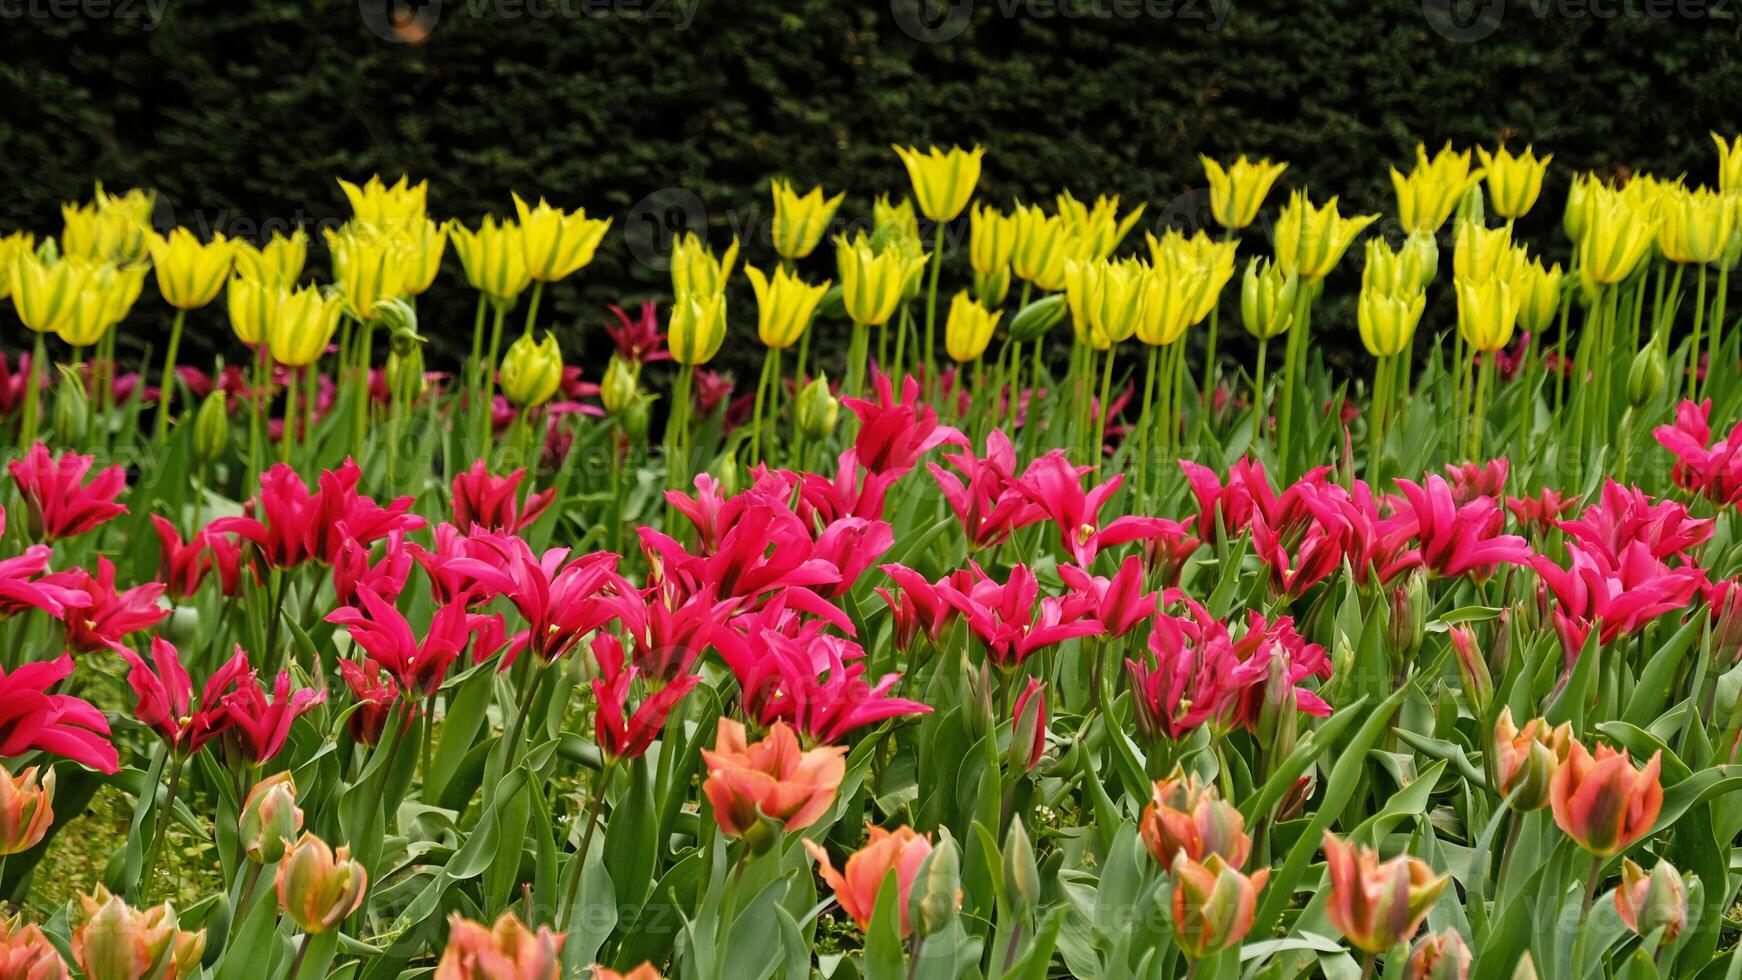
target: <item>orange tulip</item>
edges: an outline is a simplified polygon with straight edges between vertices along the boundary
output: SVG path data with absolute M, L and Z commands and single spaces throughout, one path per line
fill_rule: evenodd
M 1551 729 L 1546 720 L 1539 718 L 1530 719 L 1521 731 L 1515 727 L 1509 708 L 1503 708 L 1495 725 L 1495 769 L 1500 793 L 1503 797 L 1522 787 L 1510 806 L 1519 811 L 1533 811 L 1549 805 L 1551 780 L 1565 757 L 1572 739 L 1571 727 L 1567 724 Z
M 1144 810 L 1140 824 L 1140 833 L 1148 849 L 1164 867 L 1172 867 L 1177 855 L 1183 854 L 1196 863 L 1214 854 L 1236 869 L 1243 866 L 1250 850 L 1251 840 L 1244 830 L 1244 818 L 1234 806 L 1221 799 L 1214 785 L 1203 782 L 1195 775 L 1186 775 L 1177 765 L 1172 775 L 1155 783 L 1151 801 Z
M 1627 848 L 1650 830 L 1662 807 L 1663 792 L 1659 777 L 1661 753 L 1655 753 L 1643 770 L 1635 769 L 1626 750 L 1619 753 L 1605 745 L 1599 745 L 1594 756 L 1575 740 L 1568 746 L 1568 753 L 1551 781 L 1550 794 L 1554 820 L 1561 829 L 1595 857 L 1609 857 Z
M 58 951 L 37 925 L 30 924 L 20 927 L 16 920 L 0 919 L 0 976 L 13 980 L 67 980 L 69 973 Z
M 1331 890 L 1326 910 L 1332 922 L 1355 947 L 1378 956 L 1414 935 L 1447 884 L 1449 875 L 1436 875 L 1427 863 L 1405 854 L 1381 863 L 1375 850 L 1343 841 L 1328 831 L 1323 838 Z
M 709 772 L 702 789 L 714 808 L 714 818 L 726 835 L 742 836 L 758 823 L 760 815 L 781 822 L 788 831 L 801 830 L 814 824 L 831 807 L 845 773 L 845 747 L 827 746 L 801 752 L 795 732 L 784 722 L 776 721 L 765 738 L 750 745 L 743 724 L 723 717 L 718 723 L 715 749 L 701 751 Z
M 595 966 L 591 976 L 593 980 L 661 980 L 661 974 L 649 963 L 644 963 L 627 973 L 623 973 L 601 966 Z
M 1668 944 L 1681 934 L 1687 925 L 1688 905 L 1686 889 L 1681 875 L 1669 862 L 1660 859 L 1649 876 L 1631 860 L 1624 859 L 1622 869 L 1622 884 L 1613 894 L 1618 915 L 1628 929 L 1643 937 L 1661 929 L 1660 943 Z
M 80 897 L 87 918 L 71 936 L 71 951 L 88 980 L 171 980 L 197 972 L 206 937 L 204 932 L 179 931 L 174 908 L 167 902 L 149 909 L 137 910 L 99 884 L 94 894 Z
M 1270 870 L 1267 866 L 1247 876 L 1213 853 L 1201 865 L 1181 850 L 1172 864 L 1173 888 L 1171 910 L 1176 939 L 1183 953 L 1194 959 L 1210 956 L 1239 944 L 1252 928 L 1258 895 L 1267 881 Z
M 873 826 L 868 828 L 869 842 L 848 858 L 843 873 L 835 871 L 825 849 L 806 838 L 803 843 L 817 863 L 819 874 L 833 890 L 836 901 L 863 930 L 868 930 L 879 890 L 890 873 L 896 873 L 899 897 L 900 933 L 904 939 L 909 934 L 908 907 L 913 883 L 932 848 L 930 838 L 904 826 L 892 832 Z
M 288 917 L 306 933 L 321 933 L 331 928 L 362 905 L 367 883 L 367 872 L 360 863 L 349 858 L 349 846 L 340 846 L 336 852 L 322 839 L 306 832 L 284 857 L 277 871 L 276 890 L 280 905 Z
M 513 912 L 503 912 L 490 928 L 455 913 L 450 917 L 449 939 L 434 974 L 434 980 L 557 980 L 561 973 L 560 953 L 566 937 L 541 924 L 535 933 L 527 928 Z
M 56 778 L 52 769 L 42 773 L 39 781 L 39 770 L 33 765 L 14 777 L 5 767 L 0 767 L 0 856 L 15 854 L 29 850 L 42 840 L 53 821 L 52 803 Z
M 1467 980 L 1472 966 L 1472 956 L 1468 946 L 1455 928 L 1448 927 L 1440 932 L 1426 934 L 1416 943 L 1406 964 L 1405 973 L 1406 980 Z

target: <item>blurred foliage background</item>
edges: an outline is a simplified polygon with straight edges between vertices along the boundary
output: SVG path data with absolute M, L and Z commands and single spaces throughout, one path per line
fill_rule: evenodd
M 930 0 L 398 0 L 328 0 L 8 0 L 0 18 L 0 154 L 14 177 L 0 203 L 0 228 L 58 232 L 60 201 L 88 198 L 93 182 L 158 189 L 161 221 L 252 237 L 293 222 L 316 228 L 345 214 L 334 176 L 398 175 L 430 179 L 431 214 L 471 220 L 511 212 L 510 190 L 617 219 L 596 263 L 548 293 L 543 321 L 594 378 L 607 350 L 604 303 L 664 297 L 669 287 L 659 259 L 674 228 L 703 225 L 717 247 L 738 233 L 752 264 L 769 263 L 767 182 L 779 174 L 849 192 L 841 217 L 864 221 L 875 193 L 906 190 L 891 142 L 984 144 L 990 150 L 980 196 L 993 201 L 1050 199 L 1059 188 L 1149 202 L 1144 227 L 1207 223 L 1198 155 L 1260 154 L 1291 161 L 1283 184 L 1341 196 L 1346 210 L 1390 211 L 1389 165 L 1406 166 L 1416 143 L 1531 143 L 1556 155 L 1548 189 L 1520 235 L 1554 244 L 1570 169 L 1620 173 L 1632 168 L 1712 182 L 1716 169 L 1708 131 L 1737 132 L 1742 45 L 1736 0 L 1404 0 L 961 0 L 952 8 Z M 474 298 L 453 272 L 419 302 L 438 366 L 469 338 Z M 148 297 L 124 332 L 136 355 L 163 335 L 168 309 Z M 1348 300 L 1314 318 L 1329 350 L 1357 349 Z M 220 304 L 194 316 L 195 355 L 224 350 L 229 337 Z M 758 352 L 730 344 L 721 361 L 748 376 Z M 734 296 L 735 323 L 746 333 L 754 312 L 748 294 Z M 820 248 L 806 272 L 832 277 L 832 254 Z M 1246 252 L 1264 248 L 1266 228 L 1253 228 Z M 324 277 L 325 257 L 317 246 L 309 267 Z M 1360 261 L 1346 260 L 1338 275 L 1354 279 Z M 946 269 L 946 294 L 965 260 Z

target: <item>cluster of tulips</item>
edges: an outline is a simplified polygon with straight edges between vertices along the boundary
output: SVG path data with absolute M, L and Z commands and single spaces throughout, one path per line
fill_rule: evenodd
M 1395 224 L 1293 190 L 1274 218 L 1264 212 L 1285 164 L 1203 160 L 1216 231 L 1139 227 L 1146 208 L 1061 193 L 1053 206 L 976 202 L 983 151 L 895 148 L 912 193 L 877 199 L 867 226 L 836 219 L 845 196 L 776 179 L 766 238 L 723 245 L 696 228 L 672 242 L 670 299 L 606 312 L 614 354 L 588 376 L 560 353 L 589 324 L 540 323 L 541 297 L 611 247 L 610 222 L 515 197 L 513 219 L 436 222 L 423 183 L 339 182 L 353 216 L 324 234 L 331 281 L 311 282 L 305 231 L 254 243 L 151 227 L 152 195 L 136 190 L 66 207 L 60 235 L 0 238 L 0 287 L 28 331 L 30 351 L 0 358 L 0 426 L 13 445 L 0 498 L 0 974 L 41 980 L 648 977 L 1129 978 L 1738 976 L 1742 725 L 1742 334 L 1727 328 L 1728 272 L 1742 252 L 1742 144 L 1719 140 L 1718 187 L 1556 173 L 1530 150 L 1418 151 L 1410 172 L 1394 171 Z M 439 287 L 449 243 L 477 303 L 469 357 L 449 371 L 426 368 L 417 297 Z M 125 370 L 115 340 L 152 278 L 167 309 L 163 349 Z M 741 270 L 765 357 L 754 389 L 709 366 L 752 319 L 727 313 Z M 1514 221 L 1564 191 L 1565 269 L 1514 239 Z M 1337 378 L 1317 356 L 1314 334 L 1356 335 L 1375 359 L 1371 377 Z M 228 318 L 238 363 L 180 364 L 181 338 Z M 1315 306 L 1362 234 L 1365 260 L 1348 304 Z M 1443 338 L 1421 329 L 1436 291 L 1450 304 Z M 1217 337 L 1225 306 L 1255 343 Z

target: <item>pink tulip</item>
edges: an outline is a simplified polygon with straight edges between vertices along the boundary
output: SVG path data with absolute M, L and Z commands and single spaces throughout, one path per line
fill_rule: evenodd
M 26 663 L 9 673 L 0 668 L 0 757 L 15 758 L 35 749 L 76 761 L 100 772 L 112 774 L 119 771 L 118 754 L 108 738 L 110 727 L 102 712 L 88 702 L 70 695 L 49 693 L 51 689 L 73 672 L 73 658 L 64 654 L 55 660 Z
M 37 442 L 19 459 L 9 463 L 9 470 L 25 502 L 31 537 L 40 540 L 52 540 L 82 535 L 129 510 L 115 500 L 126 488 L 125 473 L 119 465 L 100 470 L 88 483 L 84 480 L 94 464 L 94 457 L 68 453 L 55 457 L 43 443 Z

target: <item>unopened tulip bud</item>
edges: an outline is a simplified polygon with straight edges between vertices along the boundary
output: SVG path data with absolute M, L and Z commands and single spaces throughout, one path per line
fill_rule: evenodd
M 89 410 L 84 383 L 64 368 L 62 383 L 56 386 L 55 410 L 53 419 L 55 435 L 63 444 L 76 445 L 82 442 L 89 422 Z
M 997 716 L 994 697 L 996 682 L 991 664 L 988 660 L 977 670 L 969 669 L 967 673 L 968 691 L 968 703 L 963 706 L 962 720 L 971 737 L 977 739 L 984 736 L 991 727 Z
M 55 819 L 52 807 L 55 787 L 55 775 L 52 769 L 43 771 L 32 765 L 14 777 L 5 767 L 0 767 L 0 858 L 30 850 L 42 840 Z
M 1681 875 L 1668 861 L 1660 859 L 1649 876 L 1633 861 L 1623 859 L 1621 885 L 1613 894 L 1619 918 L 1632 932 L 1647 938 L 1660 929 L 1659 944 L 1669 944 L 1686 929 L 1688 913 L 1687 891 Z
M 1210 956 L 1238 945 L 1251 930 L 1255 916 L 1257 897 L 1267 881 L 1270 870 L 1267 866 L 1247 877 L 1213 853 L 1204 863 L 1195 862 L 1182 852 L 1175 857 L 1171 870 L 1173 882 L 1171 911 L 1176 941 L 1184 954 L 1194 960 Z
M 1467 980 L 1472 964 L 1472 955 L 1461 935 L 1455 928 L 1449 927 L 1439 932 L 1424 935 L 1415 945 L 1407 962 L 1405 973 L 1407 980 Z
M 1650 830 L 1663 806 L 1663 791 L 1660 780 L 1661 752 L 1655 753 L 1642 770 L 1635 768 L 1626 750 L 1618 753 L 1603 744 L 1592 755 L 1579 741 L 1572 741 L 1565 759 L 1554 774 L 1550 788 L 1550 802 L 1556 824 L 1588 852 L 1597 857 L 1609 857 L 1626 849 Z
M 1484 715 L 1493 695 L 1493 683 L 1488 667 L 1472 630 L 1464 624 L 1450 627 L 1449 636 L 1463 681 L 1465 695 L 1478 715 Z
M 834 432 L 838 420 L 840 403 L 830 391 L 826 376 L 817 376 L 800 391 L 796 401 L 795 410 L 798 427 L 808 440 L 817 441 L 825 439 Z
M 227 393 L 220 389 L 215 389 L 202 403 L 194 418 L 193 448 L 196 459 L 204 465 L 211 465 L 221 458 L 230 443 L 231 431 L 228 416 Z
M 1011 276 L 1009 265 L 1004 265 L 994 272 L 988 273 L 974 273 L 974 296 L 987 307 L 997 307 L 1007 299 Z
M 1293 751 L 1298 738 L 1299 712 L 1296 705 L 1295 684 L 1289 676 L 1286 658 L 1273 656 L 1269 663 L 1259 714 L 1258 735 L 1275 758 L 1283 758 Z
M 509 401 L 522 408 L 535 407 L 549 401 L 556 394 L 561 382 L 563 363 L 555 337 L 547 333 L 542 341 L 534 341 L 530 332 L 513 341 L 504 357 L 498 374 L 502 392 Z
M 722 497 L 729 497 L 735 495 L 742 487 L 742 473 L 735 454 L 727 454 L 720 458 L 714 469 L 714 475 Z
M 1040 875 L 1031 840 L 1021 819 L 1013 819 L 1004 844 L 1002 859 L 1005 897 L 1020 917 L 1038 906 L 1041 886 Z
M 1570 726 L 1565 724 L 1553 730 L 1543 718 L 1531 719 L 1522 730 L 1515 728 L 1509 707 L 1501 709 L 1494 731 L 1495 770 L 1498 792 L 1504 797 L 1513 795 L 1511 808 L 1523 812 L 1533 811 L 1549 805 L 1551 782 L 1567 752 L 1572 739 Z
M 1040 760 L 1045 750 L 1047 731 L 1047 706 L 1043 683 L 1039 679 L 1031 677 L 1026 688 L 1019 694 L 1014 706 L 1011 736 L 1006 754 L 1006 765 L 1010 771 L 1031 771 Z
M 1151 800 L 1140 817 L 1140 835 L 1147 848 L 1163 867 L 1171 867 L 1180 854 L 1200 863 L 1213 854 L 1237 868 L 1243 865 L 1250 851 L 1251 840 L 1244 830 L 1244 816 L 1229 802 L 1221 798 L 1213 783 L 1204 782 L 1176 766 L 1171 776 L 1154 783 Z
M 1063 319 L 1067 312 L 1066 297 L 1063 293 L 1056 293 L 1031 302 L 1019 310 L 1009 325 L 1010 337 L 1013 342 L 1030 343 L 1044 336 Z
M 601 402 L 607 413 L 615 415 L 622 411 L 633 401 L 638 390 L 638 386 L 634 371 L 628 362 L 614 354 L 610 359 L 600 385 L 600 394 Z
M 909 919 L 918 935 L 922 937 L 934 935 L 944 931 L 955 917 L 960 894 L 960 865 L 958 852 L 953 840 L 945 836 L 932 850 L 924 862 L 910 899 Z
M 1662 389 L 1667 369 L 1664 356 L 1654 343 L 1649 343 L 1633 359 L 1629 372 L 1627 392 L 1630 406 L 1636 409 L 1643 408 Z
M 650 426 L 653 396 L 639 393 L 621 414 L 620 419 L 624 433 L 633 443 L 640 443 L 644 441 Z
M 282 771 L 262 780 L 254 786 L 247 797 L 239 823 L 238 834 L 247 857 L 258 864 L 272 864 L 283 858 L 286 849 L 302 828 L 303 814 L 296 805 L 295 784 L 289 771 Z
M 332 928 L 362 905 L 367 882 L 367 873 L 360 863 L 350 858 L 348 845 L 334 851 L 322 839 L 305 832 L 280 863 L 276 879 L 276 890 L 280 905 L 287 917 L 306 933 L 320 933 Z
M 1390 598 L 1390 638 L 1395 655 L 1405 660 L 1414 658 L 1424 639 L 1430 604 L 1426 584 L 1426 574 L 1419 568 L 1409 573 L 1404 581 L 1392 587 Z

